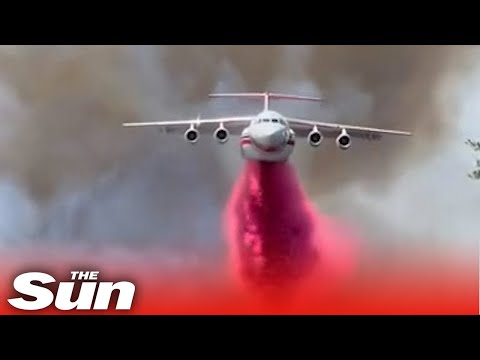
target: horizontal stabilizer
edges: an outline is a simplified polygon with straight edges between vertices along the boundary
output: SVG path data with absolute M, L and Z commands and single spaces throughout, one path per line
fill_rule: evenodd
M 300 100 L 315 101 L 319 102 L 324 100 L 323 98 L 307 96 L 296 95 L 276 93 L 272 93 L 266 92 L 262 93 L 256 92 L 250 93 L 214 93 L 209 95 L 210 98 L 240 98 L 263 99 L 264 103 L 264 109 L 268 111 L 269 107 L 270 99 Z
M 276 93 L 257 93 L 251 92 L 253 93 L 214 93 L 209 95 L 210 98 L 260 98 L 281 99 L 297 100 L 318 101 L 324 101 L 323 98 L 307 96 L 296 95 Z

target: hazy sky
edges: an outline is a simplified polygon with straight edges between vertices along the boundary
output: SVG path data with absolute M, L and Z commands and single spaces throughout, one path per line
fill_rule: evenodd
M 387 193 L 376 194 L 368 189 L 353 186 L 342 194 L 335 193 L 332 208 L 333 212 L 346 215 L 353 223 L 357 223 L 369 233 L 371 237 L 378 237 L 379 242 L 394 241 L 400 245 L 408 241 L 409 245 L 445 246 L 452 250 L 456 249 L 469 252 L 480 239 L 480 182 L 469 178 L 467 174 L 474 169 L 476 157 L 480 158 L 480 153 L 475 154 L 465 143 L 466 138 L 480 139 L 480 68 L 459 88 L 459 122 L 457 131 L 451 133 L 450 142 L 425 164 L 415 164 L 387 188 Z M 341 197 L 346 202 L 351 201 L 351 207 L 342 202 Z
M 229 192 L 225 185 L 241 164 L 237 146 L 230 144 L 220 150 L 210 139 L 193 150 L 180 139 L 160 140 L 156 135 L 120 132 L 116 127 L 124 120 L 146 120 L 192 115 L 194 110 L 203 108 L 197 103 L 186 109 L 173 101 L 171 94 L 179 90 L 198 98 L 211 88 L 242 88 L 246 84 L 228 62 L 221 71 L 209 63 L 210 52 L 193 49 L 193 59 L 188 51 L 179 57 L 173 50 L 171 66 L 178 72 L 183 70 L 185 79 L 170 79 L 165 67 L 159 67 L 157 50 L 147 47 L 119 49 L 81 51 L 73 48 L 39 49 L 3 49 L 0 65 L 0 135 L 5 151 L 0 157 L 24 181 L 23 185 L 5 173 L 0 180 L 0 243 L 40 243 L 38 237 L 73 238 L 72 244 L 88 242 L 92 238 L 107 238 L 128 246 L 161 240 L 173 247 L 209 248 L 202 242 L 218 233 L 220 210 L 218 203 Z M 360 170 L 368 180 L 362 183 L 344 181 L 329 194 L 320 184 L 316 196 L 318 206 L 327 212 L 343 217 L 367 234 L 369 239 L 385 246 L 428 245 L 471 251 L 480 234 L 480 183 L 466 177 L 474 164 L 474 154 L 464 143 L 467 137 L 480 138 L 480 70 L 454 93 L 459 100 L 457 130 L 452 130 L 447 143 L 425 162 L 397 166 L 404 172 L 379 193 L 364 168 L 352 168 L 352 173 Z M 359 63 L 376 79 L 370 80 L 360 68 L 365 86 L 381 94 L 386 91 L 405 95 L 398 102 L 410 104 L 409 91 L 423 84 L 415 78 L 435 78 L 425 66 L 434 52 L 419 60 L 419 73 L 409 74 L 409 68 L 416 66 L 415 50 L 409 49 L 392 54 L 382 49 L 369 49 Z M 387 142 L 363 148 L 363 158 L 356 152 L 354 143 L 350 152 L 340 155 L 330 147 L 315 149 L 320 163 L 328 165 L 328 154 L 332 153 L 339 165 L 330 167 L 349 177 L 348 169 L 341 159 L 354 165 L 357 158 L 368 168 L 368 154 L 379 154 L 379 164 L 370 168 L 378 172 L 384 165 L 395 170 L 395 156 L 388 157 L 405 146 Z M 307 47 L 291 47 L 278 67 L 280 76 L 271 81 L 290 92 L 296 89 L 319 91 L 312 82 L 306 81 L 301 66 L 308 55 Z M 336 117 L 360 115 L 366 126 L 374 95 L 358 90 L 347 81 L 339 89 L 339 99 L 347 99 Z M 322 64 L 346 76 L 359 70 L 350 57 L 356 53 L 351 49 L 338 49 L 328 54 Z M 257 64 L 264 74 L 269 72 L 269 47 L 263 50 L 266 60 L 258 64 L 250 62 L 249 57 L 230 47 L 233 59 L 241 58 L 235 66 L 250 75 L 245 78 L 257 86 Z M 323 168 L 312 151 L 308 148 L 309 160 L 315 170 L 314 176 L 309 176 L 304 164 L 298 163 L 302 182 L 311 183 L 321 176 Z M 376 61 L 378 53 L 390 60 L 383 71 L 399 68 L 398 73 L 390 74 L 393 90 L 389 87 L 390 79 L 384 79 L 366 59 Z M 46 193 L 54 203 L 45 208 L 38 205 L 24 184 L 33 185 L 33 193 Z M 72 185 L 77 175 L 96 181 L 83 183 L 67 195 L 54 193 L 66 185 Z M 418 152 L 436 136 L 428 137 L 428 130 L 422 129 L 414 141 Z M 8 81 L 17 86 L 30 113 L 18 115 L 19 102 L 14 86 L 8 88 Z M 98 170 L 118 160 L 119 166 L 112 166 L 104 181 L 95 177 Z M 332 82 L 328 69 L 314 73 L 320 81 Z M 140 148 L 134 162 L 125 161 L 136 147 Z M 407 75 L 413 79 L 405 84 L 401 80 Z M 428 119 L 422 123 L 431 126 L 435 119 Z M 219 240 L 215 239 L 209 243 L 218 248 Z M 330 183 L 331 187 L 335 176 L 328 176 Z M 425 104 L 413 101 L 420 109 Z M 308 114 L 318 111 L 309 107 Z M 415 120 L 406 119 L 407 126 Z

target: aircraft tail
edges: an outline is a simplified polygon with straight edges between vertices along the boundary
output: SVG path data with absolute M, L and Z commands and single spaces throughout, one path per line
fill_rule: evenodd
M 320 102 L 325 100 L 323 98 L 306 96 L 285 94 L 277 93 L 271 93 L 267 92 L 263 93 L 256 93 L 214 93 L 209 95 L 210 98 L 247 98 L 256 99 L 260 98 L 264 100 L 264 110 L 269 110 L 269 100 L 272 99 L 301 100 L 314 101 Z

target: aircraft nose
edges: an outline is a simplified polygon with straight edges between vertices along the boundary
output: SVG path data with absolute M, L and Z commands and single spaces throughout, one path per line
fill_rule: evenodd
M 287 141 L 287 133 L 284 127 L 280 125 L 271 123 L 264 124 L 259 124 L 260 126 L 255 130 L 253 138 L 254 142 L 260 147 L 265 150 L 274 150 L 282 147 L 286 145 Z

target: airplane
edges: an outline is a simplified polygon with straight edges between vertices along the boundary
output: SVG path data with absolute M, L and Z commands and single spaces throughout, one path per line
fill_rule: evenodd
M 123 127 L 135 127 L 152 126 L 159 127 L 165 133 L 183 133 L 185 140 L 193 144 L 197 143 L 201 134 L 211 134 L 221 144 L 225 144 L 231 136 L 240 136 L 240 144 L 241 154 L 244 159 L 265 162 L 286 162 L 294 150 L 296 138 L 305 138 L 312 147 L 318 147 L 325 138 L 334 138 L 338 148 L 342 150 L 350 149 L 353 138 L 371 141 L 376 141 L 381 139 L 383 135 L 412 136 L 410 132 L 322 122 L 306 119 L 288 117 L 270 109 L 270 99 L 302 100 L 322 102 L 323 98 L 275 93 L 265 92 L 263 93 L 218 93 L 210 94 L 209 98 L 240 98 L 263 99 L 264 103 L 263 109 L 259 114 L 248 116 L 237 116 L 203 119 L 188 120 L 124 123 Z

